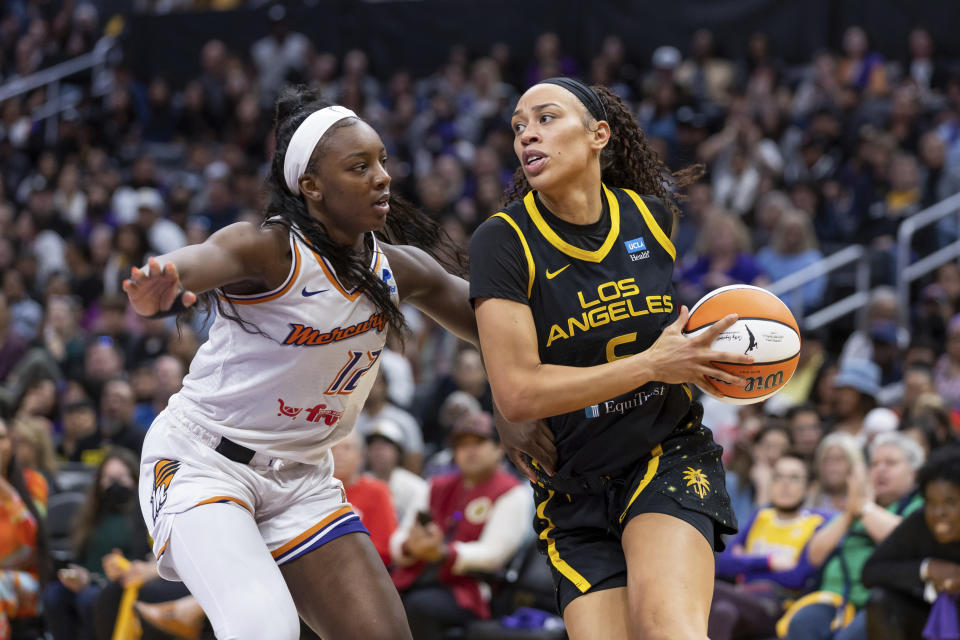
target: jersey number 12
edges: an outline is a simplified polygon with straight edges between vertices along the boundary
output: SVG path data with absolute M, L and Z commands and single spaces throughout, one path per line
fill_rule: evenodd
M 348 351 L 348 361 L 338 372 L 330 386 L 326 389 L 325 394 L 332 395 L 346 395 L 352 393 L 356 388 L 360 379 L 369 369 L 373 367 L 380 355 L 382 350 L 378 349 L 372 352 L 354 351 Z

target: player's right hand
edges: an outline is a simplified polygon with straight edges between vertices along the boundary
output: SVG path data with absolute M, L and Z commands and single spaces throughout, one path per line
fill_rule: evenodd
M 173 263 L 169 262 L 161 267 L 158 261 L 154 258 L 149 258 L 145 269 L 133 267 L 131 271 L 131 277 L 123 281 L 122 288 L 127 293 L 134 311 L 143 316 L 151 316 L 160 312 L 169 310 L 179 295 L 184 307 L 190 307 L 198 300 L 195 293 L 183 290 L 179 278 L 176 267 Z
M 504 418 L 496 407 L 494 413 L 494 421 L 506 455 L 518 470 L 532 482 L 537 482 L 536 473 L 530 464 L 531 460 L 536 461 L 548 476 L 554 476 L 557 463 L 557 455 L 552 433 L 544 420 L 521 423 L 511 423 Z
M 716 337 L 733 325 L 739 319 L 736 314 L 728 315 L 698 335 L 691 337 L 684 336 L 682 332 L 689 318 L 689 309 L 685 305 L 680 308 L 677 320 L 666 328 L 650 348 L 643 352 L 653 371 L 652 379 L 670 384 L 693 383 L 715 396 L 720 396 L 710 378 L 741 387 L 747 382 L 735 374 L 728 373 L 716 366 L 716 362 L 751 364 L 755 359 L 744 354 L 714 350 L 712 344 Z

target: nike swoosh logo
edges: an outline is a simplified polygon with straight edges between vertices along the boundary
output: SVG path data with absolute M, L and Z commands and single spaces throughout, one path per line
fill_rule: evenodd
M 568 264 L 563 267 L 553 272 L 548 269 L 546 271 L 546 276 L 548 280 L 552 279 L 558 275 L 570 266 L 570 264 Z
M 327 291 L 327 289 L 318 290 L 314 291 L 309 291 L 309 293 L 305 286 L 302 290 L 302 294 L 304 297 L 308 297 Z

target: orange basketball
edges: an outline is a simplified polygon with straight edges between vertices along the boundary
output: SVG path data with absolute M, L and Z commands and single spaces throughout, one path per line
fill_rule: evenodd
M 734 404 L 752 404 L 769 398 L 787 383 L 795 371 L 799 358 L 800 338 L 798 325 L 790 310 L 777 296 L 763 289 L 747 285 L 731 285 L 714 290 L 698 301 L 691 311 L 683 335 L 690 337 L 697 335 L 730 313 L 739 314 L 739 320 L 715 339 L 711 348 L 720 351 L 745 353 L 754 357 L 754 363 L 749 365 L 715 362 L 716 367 L 745 378 L 746 382 L 741 388 L 712 378 L 711 383 L 723 396 L 722 401 Z

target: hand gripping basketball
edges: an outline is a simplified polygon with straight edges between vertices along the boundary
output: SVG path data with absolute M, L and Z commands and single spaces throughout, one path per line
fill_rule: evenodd
M 739 318 L 736 314 L 728 315 L 695 337 L 684 337 L 682 330 L 686 326 L 690 313 L 686 306 L 681 306 L 677 320 L 665 329 L 659 338 L 646 352 L 653 368 L 654 379 L 670 384 L 693 383 L 712 395 L 720 397 L 720 393 L 708 379 L 714 378 L 732 385 L 741 385 L 745 382 L 740 376 L 726 371 L 716 366 L 716 362 L 734 362 L 740 364 L 749 364 L 753 362 L 753 358 L 744 354 L 719 351 L 714 349 L 712 345 L 717 336 L 734 324 Z
M 196 303 L 197 297 L 195 293 L 183 290 L 176 267 L 171 261 L 161 267 L 156 258 L 149 258 L 146 267 L 142 269 L 133 266 L 131 273 L 131 278 L 124 280 L 122 288 L 127 293 L 134 311 L 143 316 L 156 316 L 182 305 L 183 310 Z
M 732 404 L 748 404 L 763 401 L 779 391 L 789 381 L 797 366 L 801 343 L 799 328 L 790 310 L 778 297 L 762 288 L 742 284 L 723 287 L 707 293 L 691 310 L 683 334 L 689 338 L 700 337 L 709 334 L 714 349 L 753 356 L 753 362 L 745 366 L 740 360 L 727 356 L 712 363 L 730 374 L 743 377 L 743 384 L 728 384 L 726 378 L 708 379 L 709 387 L 696 383 L 709 392 L 716 390 L 721 392 L 723 401 Z M 717 328 L 732 310 L 740 316 L 737 321 L 717 332 Z

